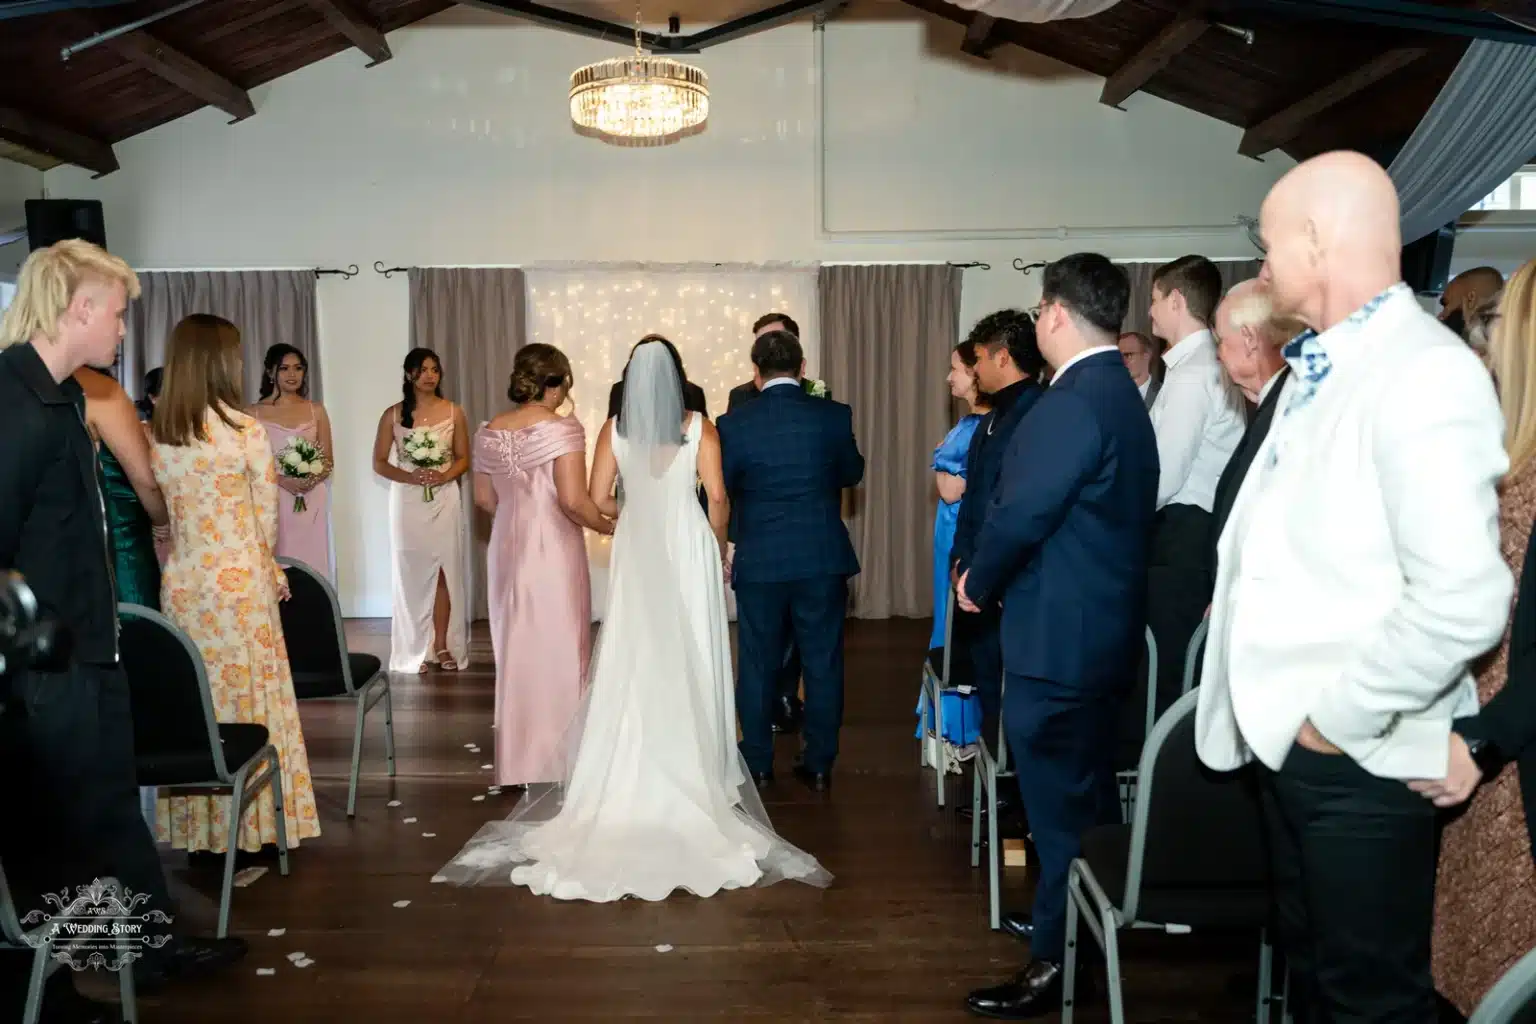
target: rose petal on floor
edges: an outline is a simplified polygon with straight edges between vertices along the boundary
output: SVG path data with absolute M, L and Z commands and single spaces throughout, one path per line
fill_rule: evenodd
M 395 799 L 397 800 L 392 800 L 387 803 L 387 807 L 393 808 L 401 806 L 402 801 Z
M 276 972 L 274 968 L 257 968 L 255 973 L 259 976 L 270 976 L 275 975 Z
M 494 770 L 494 764 L 482 764 L 481 767 L 482 770 Z
M 433 884 L 437 884 L 446 883 L 448 880 L 446 876 L 442 875 L 435 875 L 429 880 Z
M 404 908 L 409 906 L 411 902 L 410 900 L 398 900 L 393 903 L 393 907 L 398 908 Z
M 294 965 L 299 968 L 306 968 L 316 962 L 312 959 L 307 957 L 296 961 L 295 960 Z
M 295 963 L 306 958 L 306 953 L 301 951 L 297 952 L 288 953 L 286 958 L 291 962 Z
M 252 866 L 241 870 L 234 875 L 232 884 L 236 887 L 247 887 L 260 877 L 268 872 L 268 868 L 264 866 Z
M 416 823 L 419 820 L 415 817 L 407 817 L 403 819 L 403 823 L 410 824 Z
M 425 832 L 421 834 L 423 838 L 435 838 L 437 834 L 434 832 Z
M 481 794 L 477 794 L 471 798 L 473 802 L 482 802 L 486 799 L 485 795 Z
M 286 928 L 275 928 L 269 930 L 268 935 L 270 937 L 278 937 L 283 936 L 286 932 Z
M 667 953 L 673 951 L 674 947 L 669 944 L 660 944 L 655 947 L 656 951 L 660 953 Z

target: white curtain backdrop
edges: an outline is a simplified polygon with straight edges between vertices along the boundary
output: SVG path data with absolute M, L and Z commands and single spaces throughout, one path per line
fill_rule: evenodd
M 590 264 L 526 268 L 528 341 L 555 345 L 569 357 L 573 369 L 575 414 L 586 429 L 589 467 L 596 438 L 606 417 L 610 386 L 620 378 L 632 347 L 644 335 L 657 332 L 672 341 L 682 357 L 688 378 L 704 390 L 711 419 L 724 415 L 730 389 L 752 378 L 750 355 L 753 322 L 766 312 L 786 313 L 799 323 L 809 376 L 818 377 L 821 365 L 815 265 L 734 265 Z M 607 596 L 608 539 L 589 533 L 587 540 L 592 574 L 593 620 L 601 619 Z M 733 618 L 733 595 L 726 589 Z

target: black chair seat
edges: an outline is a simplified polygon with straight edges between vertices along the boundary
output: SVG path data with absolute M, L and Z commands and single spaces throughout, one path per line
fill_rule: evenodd
M 205 751 L 195 750 L 184 752 L 160 751 L 136 758 L 136 773 L 139 786 L 168 786 L 213 783 L 218 775 L 211 756 Z M 226 766 L 232 772 L 236 771 L 270 742 L 269 731 L 264 725 L 219 723 L 218 727 Z
M 1268 912 L 1268 896 L 1265 888 L 1254 886 L 1213 886 L 1192 881 L 1190 886 L 1143 884 L 1136 915 L 1138 920 L 1159 923 L 1172 923 L 1212 929 L 1245 929 L 1264 921 Z M 1096 827 L 1082 836 L 1082 855 L 1102 889 L 1116 907 L 1124 907 L 1133 826 L 1126 823 Z
M 292 674 L 296 700 L 338 697 L 347 694 L 345 680 L 340 672 L 319 672 L 294 670 Z M 361 687 L 374 677 L 382 668 L 382 661 L 377 656 L 348 652 L 347 657 L 354 687 Z

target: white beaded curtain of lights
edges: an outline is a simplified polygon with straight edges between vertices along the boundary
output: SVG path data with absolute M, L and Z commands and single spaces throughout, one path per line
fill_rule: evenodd
M 571 361 L 575 384 L 572 394 L 574 412 L 586 430 L 589 459 L 607 410 L 610 386 L 621 377 L 632 347 L 645 335 L 655 333 L 668 338 L 679 350 L 688 379 L 703 389 L 712 419 L 724 414 L 730 389 L 752 378 L 750 355 L 753 323 L 766 312 L 789 314 L 800 327 L 809 378 L 818 377 L 821 364 L 816 266 L 803 264 L 597 265 L 526 267 L 528 340 L 558 346 Z M 587 542 L 592 575 L 594 620 L 600 619 L 605 604 L 610 539 L 588 533 Z M 735 605 L 727 587 L 732 617 Z

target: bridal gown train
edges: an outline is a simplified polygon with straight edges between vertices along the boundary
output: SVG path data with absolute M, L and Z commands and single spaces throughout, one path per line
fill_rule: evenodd
M 521 885 L 556 898 L 605 902 L 630 897 L 660 901 L 679 888 L 707 898 L 719 891 L 793 879 L 824 887 L 832 878 L 814 858 L 776 836 L 736 746 L 736 715 L 723 577 L 718 545 L 696 497 L 696 461 L 702 424 L 694 415 L 679 446 L 638 451 L 614 431 L 613 442 L 626 497 L 613 540 L 609 601 L 592 663 L 590 686 L 564 746 L 564 762 L 551 777 L 565 783 L 531 788 L 508 819 L 487 824 L 439 874 L 441 880 L 460 885 Z

